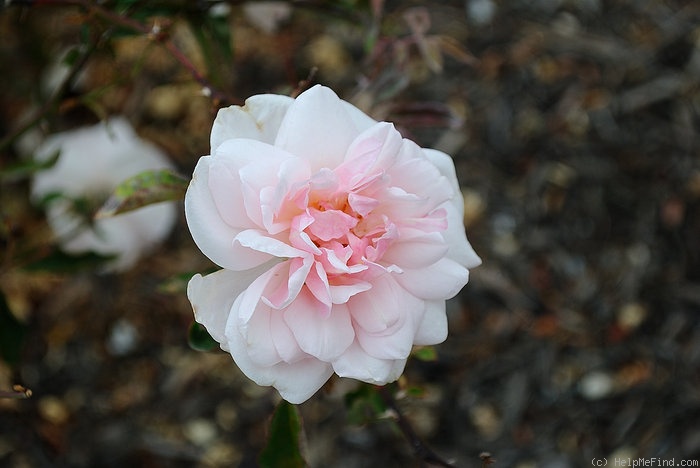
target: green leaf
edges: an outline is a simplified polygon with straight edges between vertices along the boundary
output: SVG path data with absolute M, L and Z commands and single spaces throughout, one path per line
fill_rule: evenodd
M 26 332 L 26 326 L 17 320 L 11 311 L 3 294 L 0 291 L 0 357 L 11 366 L 16 365 L 19 360 L 24 339 Z
M 194 321 L 189 328 L 188 337 L 188 343 L 190 347 L 197 351 L 202 351 L 204 352 L 211 351 L 218 347 L 219 345 L 209 334 L 204 326 Z
M 13 164 L 1 170 L 0 171 L 0 180 L 6 182 L 22 179 L 30 176 L 39 171 L 51 168 L 55 165 L 59 157 L 60 152 L 57 151 L 44 161 L 25 161 Z
M 149 170 L 129 178 L 122 182 L 96 214 L 95 218 L 109 217 L 155 203 L 172 200 L 178 200 L 183 198 L 188 185 L 187 179 L 168 170 Z
M 437 361 L 438 357 L 437 352 L 434 347 L 430 346 L 425 346 L 419 347 L 414 348 L 411 354 L 414 357 L 422 361 L 430 362 Z
M 272 417 L 269 429 L 268 443 L 261 453 L 258 461 L 261 468 L 295 468 L 307 466 L 301 452 L 302 422 L 297 407 L 283 400 L 278 405 Z

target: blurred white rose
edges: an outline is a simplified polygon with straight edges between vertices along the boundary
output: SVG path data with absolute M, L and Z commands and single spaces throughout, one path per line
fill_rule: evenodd
M 267 34 L 272 34 L 276 32 L 280 24 L 285 21 L 291 16 L 292 10 L 291 5 L 283 1 L 258 1 L 243 4 L 243 9 L 246 19 L 254 26 Z
M 127 178 L 148 170 L 171 168 L 171 164 L 165 154 L 154 145 L 141 139 L 124 117 L 115 117 L 96 125 L 49 136 L 35 151 L 35 160 L 44 161 L 59 153 L 58 162 L 51 168 L 37 173 L 33 178 L 31 191 L 32 201 L 45 205 L 47 220 L 57 241 L 63 250 L 72 254 L 91 252 L 116 256 L 104 269 L 108 271 L 122 271 L 133 266 L 140 257 L 168 235 L 176 220 L 176 207 L 174 202 L 158 203 L 112 217 L 92 220 L 89 216 L 100 206 L 117 186 Z

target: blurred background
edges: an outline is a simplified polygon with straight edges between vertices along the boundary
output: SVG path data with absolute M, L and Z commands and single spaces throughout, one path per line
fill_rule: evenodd
M 32 165 L 22 154 L 47 134 L 93 124 L 110 115 L 125 115 L 140 136 L 166 151 L 179 173 L 189 178 L 198 158 L 209 153 L 209 132 L 217 109 L 258 93 L 294 94 L 314 83 L 323 83 L 379 120 L 392 120 L 407 138 L 453 155 L 463 190 L 467 234 L 483 262 L 460 295 L 449 303 L 450 334 L 431 360 L 410 360 L 403 380 L 399 408 L 428 446 L 460 467 L 481 467 L 480 453 L 488 451 L 498 467 L 589 467 L 593 458 L 698 460 L 700 451 L 700 4 L 690 0 L 553 0 L 208 2 L 116 0 L 96 3 L 79 1 L 6 2 L 0 10 L 0 192 L 1 392 L 19 384 L 32 390 L 31 399 L 0 398 L 0 465 L 11 467 L 184 467 L 255 466 L 278 395 L 273 390 L 258 387 L 241 374 L 226 353 L 193 351 L 187 344 L 192 312 L 183 290 L 190 275 L 213 268 L 191 241 L 180 207 L 176 226 L 166 239 L 128 271 L 101 273 L 94 256 L 69 257 L 58 251 L 41 209 L 29 202 Z M 311 466 L 364 467 L 424 466 L 391 420 L 370 414 L 360 418 L 343 396 L 358 389 L 354 382 L 335 379 L 301 408 L 306 434 L 306 458 Z

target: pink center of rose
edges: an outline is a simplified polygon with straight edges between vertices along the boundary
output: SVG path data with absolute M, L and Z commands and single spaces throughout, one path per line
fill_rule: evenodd
M 312 189 L 315 184 L 311 183 L 298 191 L 292 199 L 302 211 L 291 219 L 290 242 L 295 247 L 313 254 L 316 261 L 320 263 L 328 277 L 330 283 L 340 275 L 357 274 L 368 269 L 368 265 L 379 261 L 388 247 L 398 236 L 396 227 L 387 217 L 373 211 L 380 204 L 378 200 L 351 190 L 347 191 L 337 186 L 335 191 Z
M 387 250 L 399 238 L 399 229 L 386 213 L 385 207 L 379 200 L 385 200 L 391 179 L 382 172 L 350 177 L 343 177 L 349 173 L 338 168 L 334 171 L 324 168 L 308 180 L 292 184 L 285 194 L 280 194 L 273 210 L 272 225 L 288 225 L 289 244 L 308 255 L 288 259 L 289 282 L 280 284 L 265 300 L 275 308 L 284 308 L 296 295 L 301 281 L 316 299 L 321 313 L 330 313 L 332 303 L 344 303 L 353 295 L 370 289 L 373 278 L 388 271 L 401 271 L 394 265 L 381 265 L 380 261 Z

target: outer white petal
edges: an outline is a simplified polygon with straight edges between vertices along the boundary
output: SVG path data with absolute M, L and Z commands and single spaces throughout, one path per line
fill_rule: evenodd
M 397 380 L 403 371 L 406 361 L 405 359 L 393 360 L 379 359 L 371 356 L 364 351 L 356 341 L 337 359 L 333 363 L 333 369 L 338 376 L 360 380 L 369 383 L 382 385 Z
M 262 264 L 270 259 L 270 255 L 248 249 L 237 249 L 243 252 L 237 252 L 233 245 L 234 239 L 241 231 L 226 223 L 217 209 L 209 185 L 209 168 L 211 161 L 211 155 L 200 158 L 185 196 L 185 212 L 187 223 L 194 241 L 202 252 L 215 263 L 224 268 L 235 270 L 244 270 Z
M 406 269 L 402 273 L 395 276 L 398 283 L 410 293 L 420 298 L 431 300 L 448 299 L 455 296 L 464 286 L 468 281 L 469 273 L 467 269 L 460 264 L 448 258 L 442 258 L 437 262 L 427 267 L 419 269 Z
M 450 247 L 448 257 L 458 262 L 467 268 L 473 268 L 481 264 L 481 260 L 475 252 L 467 239 L 463 222 L 464 211 L 463 200 L 452 158 L 448 155 L 442 152 L 431 149 L 423 149 L 426 156 L 450 182 L 454 190 L 454 194 L 450 204 L 446 204 L 447 211 L 448 229 L 443 234 L 447 243 Z
M 288 108 L 294 101 L 291 97 L 280 95 L 264 94 L 250 97 L 245 102 L 245 106 L 232 106 L 220 109 L 214 122 L 210 136 L 211 151 L 212 155 L 224 141 L 235 138 L 248 138 L 268 143 L 273 143 L 279 128 L 280 124 L 286 113 Z
M 347 307 L 343 304 L 334 305 L 329 314 L 324 316 L 317 304 L 318 302 L 308 290 L 303 290 L 284 312 L 284 319 L 304 352 L 326 362 L 334 360 L 344 352 L 353 341 L 354 337 L 354 332 Z
M 227 341 L 225 336 L 226 324 L 229 318 L 232 306 L 236 298 L 259 276 L 272 266 L 265 265 L 255 269 L 239 272 L 227 270 L 220 270 L 214 273 L 204 276 L 197 274 L 192 277 L 188 284 L 187 295 L 192 305 L 196 321 L 204 326 L 212 337 L 221 344 L 222 348 L 228 351 Z
M 378 122 L 372 118 L 365 113 L 354 105 L 346 101 L 342 101 L 342 103 L 351 118 L 355 124 L 359 131 L 364 131 L 372 126 Z
M 422 320 L 417 328 L 414 340 L 414 345 L 433 345 L 443 342 L 447 338 L 448 332 L 448 326 L 445 301 L 441 300 L 435 300 L 431 301 L 426 301 L 426 308 Z
M 245 338 L 240 332 L 237 321 L 232 316 L 228 322 L 226 335 L 230 352 L 234 360 L 243 373 L 260 386 L 274 386 L 284 399 L 296 405 L 305 401 L 318 391 L 333 373 L 332 365 L 311 357 L 299 360 L 292 363 L 281 362 L 269 367 L 256 365 L 249 357 Z
M 360 131 L 348 113 L 347 108 L 333 91 L 320 85 L 316 85 L 298 96 L 288 110 L 281 124 L 275 141 L 276 145 L 297 156 L 308 160 L 312 171 L 315 172 L 322 168 L 334 168 L 341 163 L 348 148 Z

